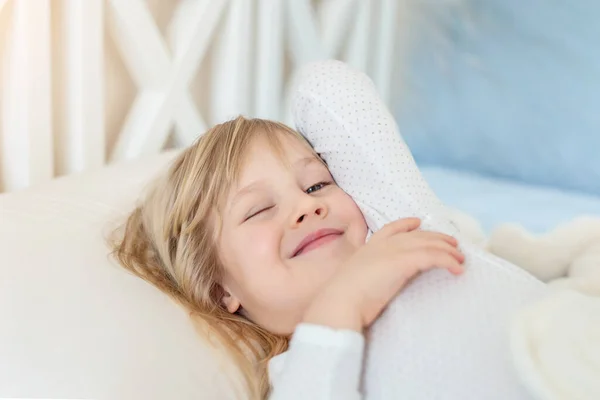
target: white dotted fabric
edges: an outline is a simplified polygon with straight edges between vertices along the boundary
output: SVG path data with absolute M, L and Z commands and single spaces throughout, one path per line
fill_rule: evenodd
M 466 273 L 460 277 L 453 277 L 447 272 L 438 270 L 422 275 L 397 297 L 369 332 L 366 363 L 363 373 L 363 391 L 366 399 L 429 399 L 459 400 L 470 399 L 502 400 L 530 399 L 529 395 L 521 385 L 511 362 L 508 333 L 510 319 L 517 310 L 546 293 L 546 286 L 514 265 L 483 252 L 463 239 L 449 218 L 446 210 L 423 179 L 390 114 L 367 76 L 336 60 L 310 64 L 301 73 L 293 102 L 294 114 L 298 130 L 303 133 L 325 160 L 338 184 L 353 197 L 363 212 L 372 231 L 380 229 L 384 224 L 402 217 L 417 216 L 424 219 L 424 229 L 447 232 L 458 237 L 466 257 Z

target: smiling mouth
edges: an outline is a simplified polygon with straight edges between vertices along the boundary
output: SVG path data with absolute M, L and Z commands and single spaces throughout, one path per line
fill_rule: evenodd
M 298 250 L 296 250 L 293 256 L 294 257 L 304 254 L 336 240 L 343 234 L 343 232 L 330 230 L 326 232 L 318 232 L 306 238 L 301 245 Z

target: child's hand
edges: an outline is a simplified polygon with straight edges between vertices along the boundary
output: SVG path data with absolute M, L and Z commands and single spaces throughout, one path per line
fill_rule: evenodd
M 303 322 L 328 326 L 338 329 L 351 329 L 359 331 L 371 324 L 391 300 L 407 283 L 412 278 L 421 272 L 435 268 L 444 268 L 457 275 L 463 272 L 464 255 L 458 251 L 456 239 L 445 234 L 415 230 L 420 226 L 420 220 L 415 218 L 407 218 L 390 223 L 374 234 L 369 242 L 352 255 L 317 296 L 307 310 Z

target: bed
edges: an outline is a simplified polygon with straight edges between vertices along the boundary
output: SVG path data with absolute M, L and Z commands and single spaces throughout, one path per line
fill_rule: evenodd
M 556 225 L 566 222 L 583 215 L 600 215 L 600 197 L 585 193 L 552 187 L 529 184 L 486 176 L 475 173 L 436 166 L 422 166 L 421 169 L 424 176 L 441 199 L 448 205 L 470 214 L 480 222 L 484 230 L 489 233 L 493 228 L 502 223 L 509 222 L 519 223 L 534 233 L 542 233 L 553 229 Z

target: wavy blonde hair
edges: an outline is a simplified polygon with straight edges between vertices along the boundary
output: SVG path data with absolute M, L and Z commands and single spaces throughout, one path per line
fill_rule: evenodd
M 222 304 L 223 290 L 221 284 L 223 268 L 216 243 L 219 235 L 219 206 L 240 173 L 249 144 L 258 136 L 266 138 L 273 149 L 281 155 L 281 135 L 291 135 L 313 151 L 311 146 L 302 135 L 281 123 L 266 120 L 238 118 L 213 127 L 176 158 L 165 175 L 158 177 L 151 185 L 146 196 L 112 237 L 113 255 L 122 266 L 160 289 L 188 309 L 193 317 L 202 321 L 206 333 L 215 336 L 228 351 L 243 375 L 251 398 L 265 398 L 269 391 L 267 364 L 269 359 L 287 349 L 289 337 L 271 333 L 238 313 L 230 314 Z

